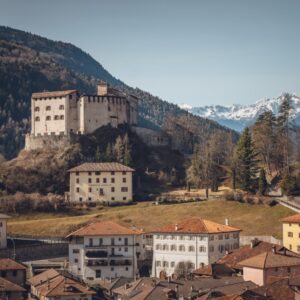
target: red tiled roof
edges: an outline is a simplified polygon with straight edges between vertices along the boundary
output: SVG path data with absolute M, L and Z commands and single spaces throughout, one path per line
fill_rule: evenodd
M 265 252 L 253 257 L 247 259 L 240 262 L 239 264 L 244 267 L 249 267 L 262 269 L 280 267 L 296 266 L 300 266 L 300 257 L 298 257 L 276 253 L 272 252 L 274 251 L 268 251 L 270 252 Z
M 0 270 L 26 270 L 26 266 L 13 260 L 9 258 L 3 258 L 1 259 L 0 260 Z
M 59 91 L 37 92 L 32 94 L 32 98 L 41 98 L 58 97 L 64 97 L 75 92 L 77 92 L 77 90 L 66 90 L 64 91 Z
M 154 233 L 196 233 L 194 234 L 203 233 L 219 233 L 234 232 L 238 232 L 242 230 L 240 229 L 226 225 L 213 222 L 205 219 L 197 218 L 190 218 L 192 219 L 187 219 L 177 223 L 167 225 L 159 228 L 152 231 Z
M 0 278 L 0 282 L 1 292 L 25 292 L 26 290 L 22 287 L 16 284 L 1 277 Z
M 123 235 L 138 235 L 142 233 L 142 231 L 134 229 L 130 229 L 121 225 L 118 224 L 111 221 L 100 221 L 98 222 L 92 223 L 81 228 L 74 232 L 70 233 L 67 237 L 76 236 L 104 236 Z
M 47 281 L 49 278 L 53 278 L 60 275 L 60 273 L 54 269 L 50 269 L 48 270 L 43 272 L 35 276 L 30 278 L 28 281 L 31 285 L 35 286 L 42 283 Z
M 252 257 L 260 254 L 266 252 L 271 251 L 275 246 L 276 251 L 279 252 L 283 252 L 284 248 L 285 247 L 262 241 L 257 240 L 253 241 L 253 246 L 249 244 L 243 246 L 238 249 L 233 250 L 228 254 L 222 257 L 222 258 L 218 260 L 218 263 L 227 265 L 231 268 L 237 269 L 241 269 L 242 268 L 239 264 L 241 261 Z M 286 249 L 285 251 L 290 255 L 298 256 L 297 254 L 293 254 L 293 253 Z
M 106 163 L 84 163 L 80 165 L 69 170 L 68 172 L 96 172 L 94 171 L 111 172 L 113 171 L 118 172 L 124 172 L 122 171 L 128 172 L 132 172 L 135 170 L 134 169 L 116 162 L 108 162 Z
M 285 223 L 300 223 L 300 214 L 294 214 L 296 215 L 289 216 L 281 219 L 282 222 Z

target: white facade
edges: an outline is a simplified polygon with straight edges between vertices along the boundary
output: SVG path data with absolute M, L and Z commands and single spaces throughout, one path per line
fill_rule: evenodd
M 236 231 L 229 232 L 205 233 L 200 232 L 198 233 L 188 233 L 189 229 L 185 232 L 176 232 L 172 231 L 168 232 L 153 232 L 153 252 L 152 273 L 152 277 L 161 277 L 172 276 L 176 274 L 178 269 L 191 271 L 198 268 L 215 262 L 223 256 L 228 251 L 239 248 L 239 231 L 237 228 Z
M 133 189 L 132 174 L 134 170 L 128 167 L 115 163 L 86 163 L 74 168 L 69 171 L 70 175 L 70 182 L 69 201 L 78 203 L 85 202 L 117 203 L 128 203 L 132 201 L 133 193 Z M 108 169 L 104 168 L 108 165 Z M 112 167 L 116 165 L 116 168 Z
M 31 106 L 31 136 L 57 135 L 84 134 L 91 133 L 102 126 L 109 124 L 114 127 L 120 124 L 124 124 L 137 125 L 137 118 L 138 100 L 132 96 L 124 94 L 114 89 L 110 88 L 107 84 L 102 82 L 98 86 L 97 95 L 85 95 L 79 96 L 78 91 L 74 90 L 65 91 L 32 93 Z
M 142 235 L 114 235 L 112 236 L 98 236 L 72 237 L 69 246 L 69 271 L 74 274 L 80 277 L 87 282 L 94 282 L 102 278 L 115 278 L 120 277 L 133 278 L 138 275 L 137 258 L 137 253 L 140 253 L 142 250 L 140 246 L 142 243 Z

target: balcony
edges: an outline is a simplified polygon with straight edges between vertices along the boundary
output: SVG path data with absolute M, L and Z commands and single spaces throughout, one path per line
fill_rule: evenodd
M 106 260 L 89 260 L 88 262 L 87 260 L 86 266 L 92 267 L 101 266 L 108 266 L 108 261 Z
M 132 261 L 128 260 L 110 260 L 110 261 L 109 265 L 112 266 L 130 266 L 132 265 Z
M 96 258 L 107 258 L 108 256 L 108 252 L 103 250 L 99 250 L 97 251 L 86 251 L 85 256 L 88 259 L 93 258 L 91 259 Z

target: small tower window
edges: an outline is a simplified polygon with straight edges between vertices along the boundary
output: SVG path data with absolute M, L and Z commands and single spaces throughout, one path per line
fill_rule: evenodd
M 46 111 L 50 111 L 51 110 L 51 106 L 46 106 Z
M 64 105 L 60 105 L 59 108 L 59 110 L 64 110 Z
M 36 116 L 38 117 L 35 117 L 35 121 L 40 121 L 40 117 Z
M 40 107 L 35 107 L 35 111 L 37 112 L 40 111 Z
M 60 119 L 63 120 L 64 120 L 64 115 L 60 115 Z
M 46 116 L 46 120 L 48 121 L 51 120 L 51 116 Z

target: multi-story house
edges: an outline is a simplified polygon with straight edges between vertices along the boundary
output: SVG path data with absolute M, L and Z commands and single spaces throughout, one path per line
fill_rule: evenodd
M 132 201 L 132 192 L 133 194 L 132 179 L 133 169 L 127 166 L 114 162 L 109 163 L 85 163 L 69 170 L 70 176 L 70 191 L 68 195 L 69 201 L 78 203 L 83 202 L 121 203 L 127 203 Z
M 282 219 L 281 220 L 283 224 L 283 246 L 290 250 L 294 252 L 300 253 L 300 214 L 296 214 Z
M 25 286 L 26 280 L 26 266 L 16 261 L 9 258 L 1 258 L 0 261 L 0 277 L 5 278 L 5 279 L 10 281 L 21 286 Z
M 228 251 L 239 248 L 239 235 L 241 230 L 230 226 L 216 223 L 208 220 L 197 218 L 192 218 L 177 223 L 164 226 L 153 231 L 153 253 L 152 276 L 163 278 L 167 276 L 177 276 L 184 272 L 188 272 L 205 265 L 215 262 Z
M 142 242 L 142 231 L 137 229 L 130 229 L 110 221 L 103 221 L 90 224 L 68 235 L 69 243 L 69 271 L 88 282 L 94 282 L 102 278 L 114 278 L 118 277 L 133 278 L 138 275 L 138 268 L 137 261 L 139 256 L 143 256 L 141 252 L 143 251 Z

